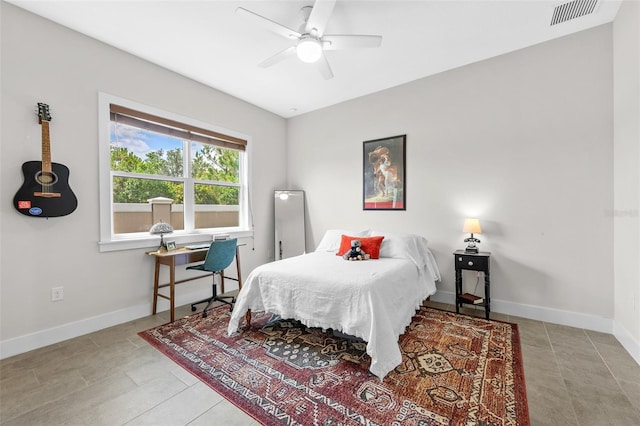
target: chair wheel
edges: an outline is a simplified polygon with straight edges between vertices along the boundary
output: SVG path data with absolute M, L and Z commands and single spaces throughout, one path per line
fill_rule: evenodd
M 191 311 L 194 312 L 198 309 L 196 307 L 192 305 L 191 307 Z
M 206 311 L 203 311 L 202 317 L 205 318 L 209 315 L 208 314 Z

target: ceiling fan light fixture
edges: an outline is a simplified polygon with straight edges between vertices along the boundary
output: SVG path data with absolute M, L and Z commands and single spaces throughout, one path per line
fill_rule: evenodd
M 322 54 L 322 46 L 319 40 L 313 38 L 307 37 L 300 40 L 296 47 L 296 52 L 297 56 L 302 62 L 309 63 L 313 63 L 317 62 L 320 58 Z

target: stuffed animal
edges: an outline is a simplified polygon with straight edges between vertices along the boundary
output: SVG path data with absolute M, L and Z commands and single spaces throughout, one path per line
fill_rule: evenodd
M 364 252 L 361 248 L 361 240 L 351 240 L 351 250 L 344 254 L 343 258 L 350 261 L 355 260 L 366 260 L 370 258 L 370 255 Z

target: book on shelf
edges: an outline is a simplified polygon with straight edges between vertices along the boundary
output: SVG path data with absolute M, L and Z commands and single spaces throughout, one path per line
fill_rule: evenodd
M 464 293 L 459 295 L 459 299 L 464 302 L 466 303 L 475 304 L 480 304 L 484 303 L 484 298 L 475 295 L 470 293 Z

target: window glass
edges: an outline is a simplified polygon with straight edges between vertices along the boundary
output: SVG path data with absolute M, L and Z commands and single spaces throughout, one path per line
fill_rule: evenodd
M 191 144 L 193 162 L 192 163 L 192 177 L 198 180 L 202 180 L 239 183 L 239 152 L 206 144 L 196 143 Z
M 218 226 L 238 226 L 240 221 L 239 214 L 239 158 L 240 152 L 206 144 L 191 143 L 192 156 L 192 176 L 196 181 L 194 188 L 195 216 L 195 228 L 210 228 Z
M 147 200 L 154 199 L 161 199 L 174 200 L 169 206 L 165 203 L 155 206 L 156 209 L 163 208 L 167 211 L 167 215 L 174 230 L 184 230 L 184 218 L 182 201 L 175 202 L 174 194 L 178 194 L 181 198 L 185 186 L 181 183 L 151 179 L 119 177 L 113 176 L 113 201 L 112 205 L 113 217 L 113 234 L 124 234 L 144 232 L 148 232 L 153 225 L 153 205 Z
M 240 221 L 239 191 L 239 187 L 226 186 L 211 184 L 201 184 L 195 184 L 195 228 L 231 227 L 238 226 Z
M 111 170 L 131 172 L 165 176 L 183 176 L 183 140 L 140 129 L 113 121 L 111 121 Z

